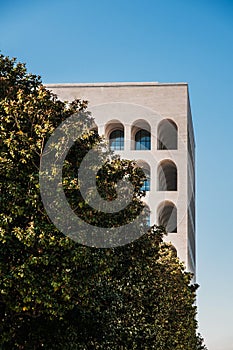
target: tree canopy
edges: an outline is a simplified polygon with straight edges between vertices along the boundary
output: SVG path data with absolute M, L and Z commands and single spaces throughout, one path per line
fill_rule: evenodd
M 127 175 L 134 187 L 134 195 L 132 203 L 126 210 L 116 214 L 105 215 L 94 210 L 83 201 L 78 184 L 78 168 L 85 154 L 96 145 L 105 145 L 96 131 L 89 131 L 93 119 L 87 109 L 87 101 L 75 100 L 70 103 L 61 101 L 44 87 L 39 76 L 28 74 L 25 65 L 0 54 L 0 111 L 1 125 L 0 186 L 1 190 L 0 239 L 0 349 L 130 349 L 183 350 L 205 349 L 196 333 L 197 329 L 195 300 L 197 286 L 191 284 L 192 275 L 186 272 L 177 257 L 173 246 L 163 243 L 164 228 L 160 227 L 153 227 L 137 240 L 126 245 L 107 249 L 99 249 L 82 245 L 72 240 L 57 230 L 46 213 L 40 196 L 39 179 L 39 170 L 42 153 L 46 142 L 57 126 L 74 113 L 78 113 L 83 133 L 71 149 L 64 164 L 63 185 L 70 204 L 78 216 L 95 226 L 114 227 L 131 221 L 143 208 L 141 186 L 145 177 L 133 161 L 123 160 L 114 155 L 101 169 L 98 174 L 97 184 L 99 193 L 108 201 L 112 201 L 116 196 L 115 186 L 117 181 Z

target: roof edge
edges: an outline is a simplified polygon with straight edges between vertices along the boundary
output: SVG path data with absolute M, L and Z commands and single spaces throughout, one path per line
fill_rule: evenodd
M 154 82 L 101 82 L 103 83 L 100 82 L 96 83 L 60 83 L 44 84 L 46 87 L 51 88 L 61 88 L 80 87 L 116 87 L 123 86 L 121 87 L 128 86 L 177 86 L 186 86 L 189 84 L 186 82 L 166 83 Z

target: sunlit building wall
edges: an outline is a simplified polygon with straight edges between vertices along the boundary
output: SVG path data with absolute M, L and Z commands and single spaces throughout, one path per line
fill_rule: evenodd
M 110 141 L 110 147 L 124 158 L 136 160 L 138 165 L 143 169 L 147 178 L 144 183 L 143 188 L 146 192 L 145 200 L 151 210 L 149 221 L 166 227 L 168 234 L 164 240 L 172 242 L 176 249 L 179 257 L 185 264 L 188 270 L 195 273 L 196 260 L 195 253 L 195 145 L 191 111 L 190 107 L 188 87 L 187 83 L 167 83 L 147 82 L 145 83 L 103 83 L 69 84 L 50 84 L 46 86 L 61 98 L 59 99 L 70 101 L 77 98 L 89 101 L 89 109 L 95 119 L 96 127 L 100 135 L 104 135 Z

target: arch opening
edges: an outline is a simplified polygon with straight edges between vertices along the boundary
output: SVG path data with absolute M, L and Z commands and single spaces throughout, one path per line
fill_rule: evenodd
M 105 134 L 109 141 L 110 149 L 119 151 L 120 150 L 124 150 L 124 126 L 120 121 L 116 120 L 111 120 L 113 121 L 108 122 L 105 128 Z
M 144 181 L 144 182 L 141 188 L 142 191 L 150 191 L 150 168 L 149 164 L 144 161 L 140 160 L 136 162 L 137 166 L 141 168 L 143 171 L 146 178 Z
M 177 210 L 176 206 L 172 202 L 166 201 L 159 206 L 158 211 L 158 225 L 164 226 L 167 232 L 170 233 L 177 233 Z
M 157 149 L 160 150 L 176 150 L 178 147 L 178 130 L 177 126 L 175 122 L 169 119 L 164 119 L 159 123 L 157 131 Z
M 135 121 L 132 126 L 131 133 L 131 137 L 133 141 L 133 147 L 131 147 L 135 150 L 151 150 L 151 128 L 148 122 L 144 120 L 140 119 L 140 120 Z
M 158 165 L 157 172 L 157 184 L 158 182 L 157 190 L 160 191 L 177 191 L 177 168 L 174 162 L 170 160 L 164 160 Z

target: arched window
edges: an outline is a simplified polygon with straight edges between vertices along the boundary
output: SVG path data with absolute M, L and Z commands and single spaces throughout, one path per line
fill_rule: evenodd
M 135 150 L 150 150 L 151 148 L 151 137 L 150 132 L 149 132 L 146 130 L 140 130 L 136 133 L 135 138 Z
M 149 167 L 148 163 L 147 163 L 142 160 L 140 160 L 136 162 L 137 166 L 141 168 L 143 171 L 146 178 L 144 181 L 144 182 L 141 188 L 142 191 L 150 191 L 150 165 Z
M 150 215 L 147 215 L 146 220 L 146 224 L 149 228 L 151 226 L 150 223 Z
M 109 121 L 105 126 L 105 135 L 108 140 L 109 140 L 110 148 L 112 150 L 121 151 L 119 150 L 124 150 L 124 125 L 118 120 L 114 120 L 116 119 Z
M 167 232 L 170 233 L 177 233 L 177 209 L 175 205 L 172 202 L 166 201 L 159 206 L 158 211 L 158 225 L 164 226 Z
M 157 133 L 157 149 L 160 150 L 173 150 L 177 149 L 178 140 L 177 139 L 177 125 L 172 120 L 168 119 L 164 119 L 159 123 Z
M 139 119 L 133 123 L 131 130 L 131 140 L 133 140 L 132 145 L 132 149 L 137 150 L 150 150 L 151 148 L 151 129 L 149 124 L 146 120 Z
M 142 187 L 141 188 L 142 191 L 150 191 L 150 178 L 148 174 L 145 174 L 147 178 L 146 179 L 144 182 Z
M 113 150 L 124 150 L 124 134 L 123 130 L 115 130 L 111 132 L 109 137 L 110 149 Z
M 143 212 L 145 215 L 145 219 L 144 224 L 145 222 L 146 226 L 150 227 L 150 209 L 148 205 L 144 203 L 144 207 Z
M 174 162 L 170 160 L 163 160 L 159 165 L 157 169 L 157 178 L 158 188 L 157 186 L 158 191 L 177 191 L 177 168 Z

